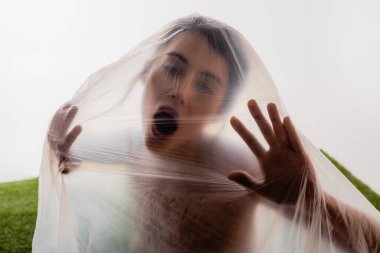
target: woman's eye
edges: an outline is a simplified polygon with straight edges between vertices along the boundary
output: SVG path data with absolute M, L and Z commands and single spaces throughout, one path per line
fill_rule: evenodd
M 213 95 L 213 91 L 207 83 L 203 82 L 197 82 L 196 85 L 196 90 L 200 92 L 209 94 Z
M 173 77 L 178 77 L 181 73 L 180 69 L 173 65 L 165 65 L 164 67 L 164 71 L 168 74 Z

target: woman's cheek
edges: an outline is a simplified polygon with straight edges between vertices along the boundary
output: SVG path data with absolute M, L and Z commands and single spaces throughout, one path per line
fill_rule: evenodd
M 210 99 L 204 98 L 202 99 L 198 99 L 198 101 L 197 103 L 193 103 L 193 110 L 191 110 L 199 116 L 205 117 L 206 116 L 213 116 L 215 113 L 215 103 Z

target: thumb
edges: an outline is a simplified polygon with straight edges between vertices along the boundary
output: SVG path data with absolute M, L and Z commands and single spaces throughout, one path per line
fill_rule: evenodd
M 259 190 L 261 188 L 261 184 L 254 178 L 246 172 L 241 170 L 234 170 L 229 172 L 228 177 L 231 180 L 249 189 L 251 189 L 255 191 Z

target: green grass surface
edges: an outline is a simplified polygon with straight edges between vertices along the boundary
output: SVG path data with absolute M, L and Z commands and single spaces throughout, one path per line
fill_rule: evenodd
M 338 162 L 333 158 L 326 153 L 325 151 L 321 150 L 325 155 L 342 173 L 349 180 L 372 204 L 376 209 L 380 211 L 380 195 L 374 191 L 368 186 L 360 180 L 354 176 L 354 175 Z
M 7 252 L 16 253 L 31 252 L 31 245 L 37 213 L 37 202 L 38 182 L 37 178 L 33 179 L 6 183 L 0 183 L 0 253 Z M 380 211 L 380 196 L 361 181 L 354 176 L 345 168 L 334 159 L 324 152 L 324 153 L 347 178 L 353 183 L 374 206 Z
M 13 252 L 11 253 L 31 252 L 31 244 L 35 225 L 37 210 L 37 204 L 38 180 L 36 179 L 5 183 L 0 183 L 0 252 Z

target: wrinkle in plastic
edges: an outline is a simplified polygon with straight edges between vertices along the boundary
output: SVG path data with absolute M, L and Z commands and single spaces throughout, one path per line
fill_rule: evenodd
M 37 223 L 33 243 L 33 252 L 294 252 L 372 252 L 379 243 L 368 240 L 368 229 L 359 218 L 352 218 L 347 210 L 357 210 L 370 221 L 379 219 L 379 214 L 352 185 L 348 182 L 307 138 L 297 131 L 305 156 L 311 165 L 308 171 L 301 172 L 295 198 L 289 170 L 284 169 L 270 175 L 275 183 L 271 189 L 267 184 L 269 175 L 259 154 L 265 154 L 273 147 L 254 119 L 246 103 L 253 98 L 267 121 L 271 124 L 267 104 L 274 103 L 282 120 L 287 114 L 285 107 L 267 70 L 247 40 L 233 28 L 209 18 L 194 15 L 174 21 L 146 40 L 124 57 L 92 74 L 74 95 L 67 106 L 59 109 L 50 126 L 44 148 L 39 181 L 39 202 Z M 230 123 L 231 116 L 238 118 L 262 146 L 263 150 L 253 150 L 233 128 Z M 343 237 L 340 241 L 326 197 L 326 193 L 337 201 L 339 216 L 345 218 Z M 241 170 L 256 180 L 255 187 L 228 178 L 232 170 Z M 82 129 L 70 147 L 62 148 L 70 132 L 79 124 Z M 61 173 L 62 157 L 69 173 Z M 67 118 L 74 106 L 78 109 L 72 119 Z

